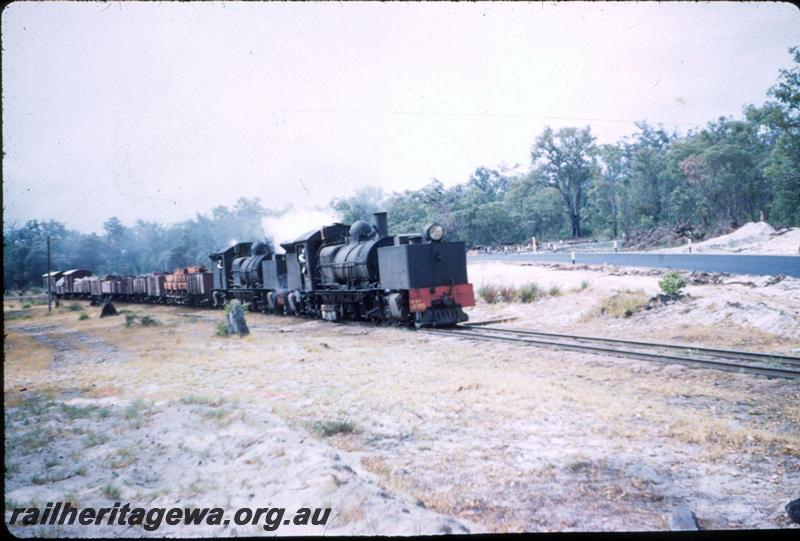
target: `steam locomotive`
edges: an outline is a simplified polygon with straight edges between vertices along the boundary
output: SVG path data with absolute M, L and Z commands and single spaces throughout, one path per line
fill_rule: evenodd
M 167 275 L 156 273 L 138 277 L 107 277 L 103 280 L 79 269 L 44 276 L 45 282 L 56 279 L 55 295 L 65 298 L 113 299 L 127 301 L 219 307 L 234 298 L 261 312 L 322 318 L 329 321 L 354 320 L 377 322 L 394 322 L 422 327 L 455 325 L 468 319 L 462 308 L 475 305 L 473 287 L 467 280 L 465 244 L 445 241 L 443 228 L 437 224 L 427 225 L 422 234 L 388 235 L 387 213 L 376 212 L 371 223 L 361 220 L 349 225 L 337 223 L 307 232 L 294 240 L 282 243 L 285 254 L 277 254 L 269 241 L 242 242 L 210 255 L 210 271 L 203 267 L 188 267 Z

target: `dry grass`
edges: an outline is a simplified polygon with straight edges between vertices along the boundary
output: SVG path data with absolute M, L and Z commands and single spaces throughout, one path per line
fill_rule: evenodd
M 491 528 L 513 530 L 523 526 L 524 515 L 504 515 L 518 493 L 508 491 L 498 496 L 492 491 L 520 478 L 511 453 L 490 445 L 509 445 L 542 431 L 552 430 L 577 450 L 591 442 L 602 442 L 607 448 L 591 452 L 615 452 L 616 447 L 640 449 L 700 446 L 691 458 L 693 467 L 706 460 L 723 466 L 732 454 L 754 456 L 797 455 L 800 437 L 786 426 L 799 426 L 800 416 L 791 403 L 773 401 L 776 390 L 787 396 L 777 383 L 701 370 L 680 372 L 680 377 L 671 378 L 650 365 L 507 345 L 463 343 L 454 339 L 434 340 L 396 329 L 370 329 L 251 314 L 253 335 L 230 342 L 214 339 L 214 321 L 192 322 L 175 314 L 181 309 L 154 306 L 151 311 L 163 324 L 149 329 L 135 326 L 120 332 L 121 318 L 93 319 L 78 323 L 74 314 L 41 321 L 82 330 L 118 348 L 127 355 L 123 369 L 111 363 L 70 367 L 70 385 L 87 396 L 114 396 L 127 399 L 175 400 L 197 408 L 202 418 L 213 423 L 228 422 L 225 404 L 238 399 L 243 410 L 259 408 L 276 413 L 291 424 L 308 427 L 320 420 L 347 419 L 359 431 L 326 438 L 330 445 L 368 453 L 360 464 L 379 478 L 382 487 L 419 497 L 430 507 L 470 519 L 478 516 Z M 13 330 L 18 339 L 7 344 L 6 377 L 19 380 L 29 358 L 40 355 L 39 365 L 28 374 L 46 382 L 49 348 L 37 348 L 36 341 Z M 750 400 L 766 413 L 743 419 L 732 413 L 736 404 Z M 86 434 L 86 443 L 93 450 L 106 443 L 100 434 Z M 486 494 L 486 501 L 467 504 L 469 490 Z M 107 457 L 108 451 L 102 455 L 115 464 L 127 464 L 124 453 Z M 445 479 L 449 491 L 437 491 L 428 481 Z M 713 413 L 698 408 L 713 397 L 717 408 Z M 137 407 L 130 422 L 146 417 L 146 407 Z M 391 352 L 408 352 L 409 341 L 420 341 L 413 356 Z M 30 433 L 30 441 L 35 443 L 48 435 Z M 575 457 L 552 458 L 567 464 Z M 369 442 L 380 434 L 377 447 Z M 446 446 L 439 435 L 447 434 Z
M 486 285 L 479 288 L 478 293 L 479 297 L 489 304 L 500 302 L 508 303 L 513 302 L 531 303 L 547 296 L 560 296 L 562 293 L 561 288 L 555 285 L 546 290 L 534 282 L 530 282 L 518 287 L 507 285 Z
M 51 385 L 47 380 L 47 370 L 53 360 L 54 352 L 52 348 L 41 344 L 33 337 L 15 331 L 6 331 L 6 336 L 4 342 L 4 403 L 6 408 L 10 407 L 19 401 L 23 390 L 36 390 L 43 391 Z
M 648 299 L 643 290 L 632 290 L 624 289 L 608 297 L 602 301 L 591 311 L 587 314 L 586 319 L 590 319 L 596 317 L 626 318 L 631 316 L 647 304 Z

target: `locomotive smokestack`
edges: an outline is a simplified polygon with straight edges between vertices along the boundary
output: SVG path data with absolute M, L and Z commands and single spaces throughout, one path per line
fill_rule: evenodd
M 388 236 L 388 221 L 386 212 L 375 212 L 373 215 L 373 224 L 376 228 L 378 232 L 379 236 L 384 237 Z

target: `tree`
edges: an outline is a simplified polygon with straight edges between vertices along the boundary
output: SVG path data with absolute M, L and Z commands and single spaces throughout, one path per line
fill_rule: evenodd
M 606 230 L 616 239 L 619 235 L 620 205 L 623 185 L 629 166 L 626 149 L 623 144 L 609 144 L 599 147 L 599 164 L 593 184 L 588 195 L 592 223 L 594 231 Z
M 385 195 L 380 188 L 370 187 L 366 187 L 358 190 L 355 195 L 349 198 L 333 199 L 329 205 L 335 210 L 339 212 L 341 220 L 345 223 L 352 223 L 360 219 L 369 222 L 373 213 L 383 210 L 383 203 L 385 199 Z
M 776 221 L 791 225 L 800 225 L 800 47 L 794 47 L 788 50 L 793 55 L 794 65 L 791 69 L 781 69 L 777 84 L 770 89 L 768 93 L 774 100 L 768 103 L 754 115 L 765 126 L 778 134 L 770 153 L 763 165 L 763 174 L 771 184 L 774 195 L 770 207 L 770 214 Z
M 669 196 L 677 183 L 677 179 L 668 168 L 668 158 L 670 149 L 677 136 L 669 133 L 660 128 L 653 128 L 645 122 L 637 123 L 639 131 L 625 147 L 628 157 L 629 193 L 633 212 L 639 217 L 638 226 L 650 227 L 669 222 Z
M 679 203 L 686 207 L 686 202 L 680 200 L 684 192 L 694 191 L 699 203 L 693 210 L 703 218 L 705 224 L 714 223 L 737 226 L 747 221 L 758 219 L 760 211 L 767 207 L 771 192 L 761 170 L 760 163 L 767 152 L 758 135 L 757 126 L 748 122 L 721 118 L 715 122 L 711 122 L 700 132 L 689 136 L 674 147 L 673 155 L 680 160 L 679 164 L 688 184 L 685 190 L 682 186 L 675 189 L 672 198 L 673 208 L 680 208 Z
M 586 192 L 591 183 L 595 167 L 597 150 L 589 126 L 583 129 L 571 128 L 563 128 L 555 133 L 548 126 L 535 143 L 531 152 L 533 168 L 531 178 L 533 182 L 556 189 L 562 197 L 570 223 L 572 238 L 581 237 L 581 211 L 586 201 Z

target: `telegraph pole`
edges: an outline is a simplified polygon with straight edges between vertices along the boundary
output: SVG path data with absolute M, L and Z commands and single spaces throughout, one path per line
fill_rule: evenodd
M 47 241 L 47 269 L 48 299 L 48 312 L 51 312 L 52 308 L 51 306 L 52 296 L 52 285 L 51 262 L 51 248 L 50 237 L 48 234 Z

